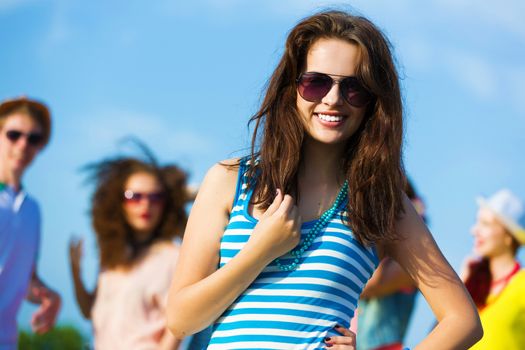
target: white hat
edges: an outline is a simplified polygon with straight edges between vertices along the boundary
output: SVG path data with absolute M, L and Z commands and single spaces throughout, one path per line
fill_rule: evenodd
M 525 207 L 522 201 L 517 197 L 508 189 L 502 189 L 489 198 L 488 199 L 482 198 L 477 198 L 477 201 L 480 207 L 486 208 L 492 211 L 505 226 L 521 245 L 525 244 Z

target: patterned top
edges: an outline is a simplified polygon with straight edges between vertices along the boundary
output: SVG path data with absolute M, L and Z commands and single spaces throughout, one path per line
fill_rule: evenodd
M 302 257 L 297 269 L 292 271 L 281 271 L 274 262 L 267 266 L 251 285 L 234 302 L 215 323 L 208 349 L 317 349 L 324 348 L 324 337 L 337 335 L 333 327 L 338 324 L 347 327 L 354 314 L 359 296 L 365 284 L 377 266 L 379 261 L 375 248 L 362 246 L 354 237 L 350 229 L 343 222 L 346 200 L 340 207 L 337 214 L 322 231 Z M 243 247 L 248 240 L 257 222 L 248 212 L 248 207 L 253 191 L 253 186 L 248 186 L 246 171 L 249 161 L 242 160 L 240 168 L 236 193 L 230 219 L 221 240 L 219 269 L 229 262 Z M 302 223 L 301 234 L 303 239 L 315 224 L 316 220 Z M 288 255 L 281 258 L 283 264 L 290 263 L 292 256 Z

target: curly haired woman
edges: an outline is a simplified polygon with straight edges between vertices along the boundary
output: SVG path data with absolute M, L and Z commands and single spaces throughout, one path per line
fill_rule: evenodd
M 98 244 L 100 272 L 95 290 L 89 293 L 81 279 L 82 240 L 70 241 L 70 259 L 77 302 L 84 317 L 93 320 L 95 349 L 178 349 L 179 343 L 166 328 L 165 312 L 166 296 L 180 247 L 172 242 L 173 238 L 182 236 L 187 219 L 184 206 L 189 196 L 186 187 L 186 174 L 176 166 L 159 167 L 154 161 L 147 162 L 132 158 L 116 158 L 89 165 L 90 179 L 96 186 L 91 205 L 92 221 Z

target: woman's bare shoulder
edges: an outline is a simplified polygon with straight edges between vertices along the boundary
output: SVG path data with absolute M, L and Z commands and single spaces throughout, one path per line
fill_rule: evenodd
M 237 183 L 240 160 L 236 158 L 221 161 L 215 164 L 208 170 L 202 183 L 196 198 L 196 204 L 201 203 L 206 203 L 211 200 L 214 204 L 214 206 L 220 206 L 227 210 L 231 208 L 234 199 Z
M 231 190 L 231 188 L 235 189 L 236 182 L 238 177 L 239 165 L 239 159 L 228 159 L 219 162 L 213 165 L 208 171 L 203 182 L 203 185 L 209 186 L 211 185 L 218 190 Z
M 224 180 L 228 179 L 232 177 L 236 179 L 240 164 L 240 158 L 232 158 L 220 161 L 213 165 L 208 171 L 206 175 L 207 179 L 209 177 L 216 178 Z

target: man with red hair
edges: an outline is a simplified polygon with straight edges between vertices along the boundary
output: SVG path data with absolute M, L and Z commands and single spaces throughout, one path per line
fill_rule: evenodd
M 37 333 L 45 333 L 53 327 L 60 308 L 61 300 L 59 295 L 44 284 L 37 275 L 36 266 L 40 237 L 40 212 L 38 204 L 25 190 L 21 184 L 23 175 L 38 153 L 45 147 L 49 140 L 51 127 L 51 120 L 48 108 L 40 102 L 23 97 L 0 102 L 0 296 L 0 350 L 13 350 L 17 348 L 17 326 L 16 317 L 23 299 L 40 305 L 31 320 L 32 329 Z

